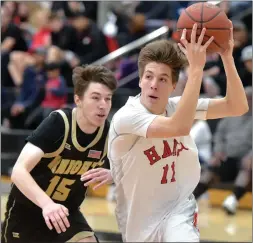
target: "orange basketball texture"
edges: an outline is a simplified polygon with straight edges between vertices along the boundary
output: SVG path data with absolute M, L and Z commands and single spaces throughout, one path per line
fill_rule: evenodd
M 190 42 L 191 31 L 194 23 L 198 23 L 197 35 L 197 39 L 201 32 L 202 28 L 206 27 L 206 30 L 203 42 L 204 43 L 212 36 L 214 36 L 214 40 L 212 42 L 209 46 L 207 50 L 208 53 L 211 53 L 223 51 L 227 49 L 229 45 L 230 31 L 232 24 L 223 10 L 217 6 L 209 3 L 203 2 L 198 2 L 200 3 L 193 4 L 184 10 L 181 14 L 178 20 L 177 25 L 177 31 L 179 31 L 180 37 L 184 28 L 188 29 L 186 37 L 189 42 Z

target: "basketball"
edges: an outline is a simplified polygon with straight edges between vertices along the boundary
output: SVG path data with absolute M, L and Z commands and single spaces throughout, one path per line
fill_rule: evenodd
M 205 34 L 202 45 L 212 36 L 214 36 L 214 40 L 212 42 L 209 46 L 207 50 L 208 53 L 221 52 L 225 50 L 229 47 L 230 29 L 232 26 L 232 24 L 223 10 L 217 6 L 209 3 L 203 2 L 198 2 L 200 3 L 193 4 L 184 10 L 181 14 L 178 20 L 177 25 L 177 30 L 181 36 L 183 29 L 187 28 L 187 33 L 186 37 L 189 43 L 190 42 L 191 32 L 194 23 L 197 23 L 198 27 L 197 32 L 197 40 L 202 30 L 205 26 L 206 30 Z

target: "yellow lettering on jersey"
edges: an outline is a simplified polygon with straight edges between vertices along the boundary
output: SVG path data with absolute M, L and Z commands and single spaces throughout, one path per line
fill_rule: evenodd
M 88 161 L 84 161 L 82 168 L 81 168 L 77 174 L 77 175 L 81 175 L 87 171 L 88 171 L 89 168 L 93 162 Z
M 93 162 L 93 164 L 91 166 L 93 169 L 98 166 L 102 166 L 104 163 L 104 159 L 103 161 Z
M 65 175 L 70 173 L 70 172 L 72 168 L 75 164 L 75 161 L 77 160 L 71 160 L 69 166 L 68 167 L 64 172 Z
M 51 173 L 55 173 L 57 166 L 60 164 L 61 160 L 61 156 L 57 156 L 48 164 L 48 168 L 53 172 Z
M 82 161 L 81 160 L 77 160 L 76 162 L 75 160 L 75 163 L 70 172 L 71 175 L 75 174 L 79 171 L 82 166 Z
M 60 164 L 56 172 L 54 173 L 57 174 L 63 174 L 67 167 L 70 161 L 69 159 L 62 159 Z

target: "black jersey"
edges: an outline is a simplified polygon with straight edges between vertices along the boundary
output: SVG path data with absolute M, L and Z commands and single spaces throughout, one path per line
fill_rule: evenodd
M 98 128 L 94 134 L 85 134 L 79 127 L 76 120 L 76 107 L 73 110 L 69 109 L 58 110 L 50 114 L 32 134 L 27 139 L 27 141 L 41 148 L 45 154 L 41 160 L 34 168 L 31 172 L 32 177 L 43 190 L 52 198 L 54 202 L 59 203 L 67 207 L 70 211 L 78 209 L 85 197 L 87 187 L 84 187 L 84 183 L 80 179 L 83 173 L 93 168 L 102 167 L 108 167 L 109 163 L 107 159 L 107 137 L 109 129 L 109 122 L 106 121 L 104 125 Z M 23 195 L 14 184 L 11 191 L 10 196 L 17 203 L 30 207 L 40 209 Z

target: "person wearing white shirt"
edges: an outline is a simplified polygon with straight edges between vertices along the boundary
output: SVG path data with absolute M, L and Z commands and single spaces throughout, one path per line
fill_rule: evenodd
M 196 144 L 198 151 L 200 163 L 207 164 L 210 159 L 211 159 L 212 151 L 212 134 L 209 126 L 207 122 L 203 120 L 195 120 L 191 129 L 190 134 Z
M 233 48 L 233 38 L 231 34 L 229 49 L 220 54 L 226 71 L 228 81 L 226 97 L 219 99 L 199 99 L 200 88 L 203 76 L 203 71 L 206 60 L 206 49 L 213 40 L 213 36 L 202 44 L 205 33 L 204 27 L 197 41 L 197 24 L 193 25 L 190 43 L 186 39 L 187 29 L 183 30 L 181 41 L 178 45 L 180 49 L 173 43 L 167 40 L 159 40 L 148 44 L 141 50 L 138 60 L 141 94 L 134 97 L 130 97 L 126 104 L 114 115 L 110 126 L 108 142 L 108 157 L 110 161 L 111 171 L 115 186 L 116 208 L 115 212 L 119 228 L 124 242 L 195 242 L 199 241 L 199 232 L 197 228 L 197 205 L 192 193 L 200 180 L 200 167 L 197 148 L 193 140 L 189 135 L 194 119 L 214 119 L 227 116 L 239 116 L 247 112 L 248 108 L 246 96 L 235 66 L 232 54 Z M 185 57 L 189 60 L 189 76 L 183 95 L 179 97 L 169 98 L 176 85 L 180 70 L 183 66 Z M 85 174 L 82 179 L 92 179 L 87 183 L 93 183 L 98 177 L 98 172 L 91 172 Z

